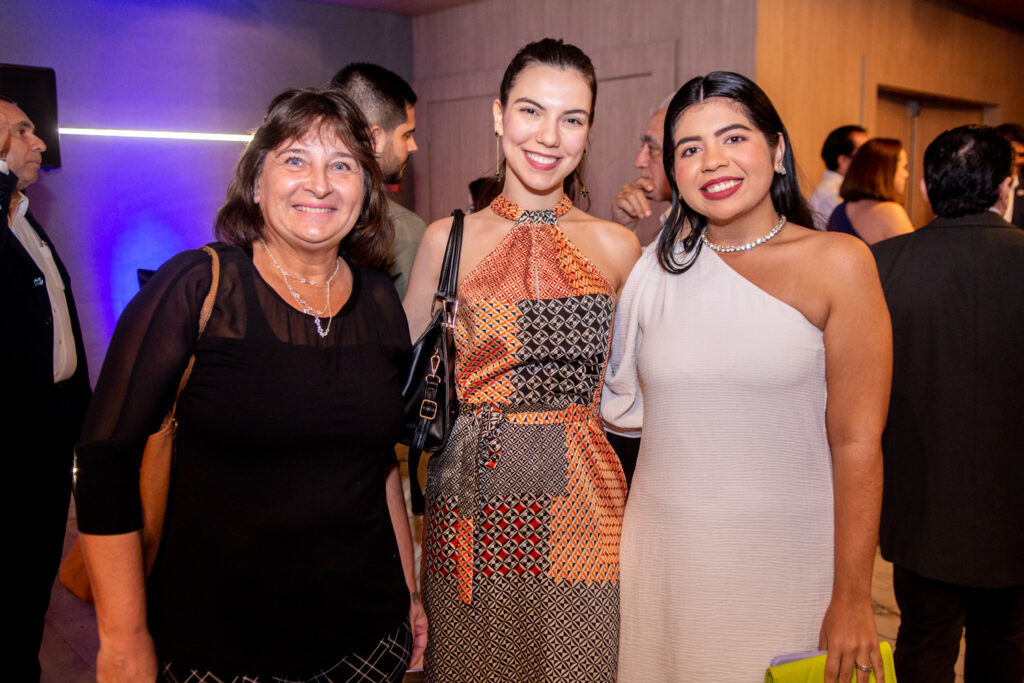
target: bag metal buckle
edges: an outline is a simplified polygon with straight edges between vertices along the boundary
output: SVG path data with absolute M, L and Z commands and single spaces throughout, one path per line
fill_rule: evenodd
M 445 300 L 443 304 L 445 315 L 445 320 L 441 323 L 443 327 L 454 330 L 455 321 L 458 309 L 458 299 L 450 301 Z
M 428 399 L 424 399 L 421 403 L 419 414 L 420 419 L 421 418 L 433 421 L 437 415 L 437 404 L 435 401 Z

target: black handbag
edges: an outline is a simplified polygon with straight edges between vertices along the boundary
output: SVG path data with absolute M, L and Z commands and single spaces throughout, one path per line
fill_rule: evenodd
M 444 449 L 454 424 L 458 410 L 454 379 L 455 365 L 454 325 L 457 309 L 456 290 L 463 229 L 463 212 L 457 209 L 452 213 L 453 219 L 435 298 L 436 309 L 428 326 L 409 351 L 404 367 L 402 388 L 405 420 L 399 442 L 409 446 L 408 463 L 410 482 L 412 510 L 415 515 L 423 514 L 425 507 L 424 494 L 419 484 L 418 473 L 420 457 L 423 451 L 434 453 Z

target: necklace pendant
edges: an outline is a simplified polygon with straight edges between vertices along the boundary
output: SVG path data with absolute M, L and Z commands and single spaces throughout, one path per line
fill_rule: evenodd
M 289 278 L 311 286 L 320 286 L 320 283 L 313 282 L 290 274 L 284 271 L 265 243 L 261 241 L 261 244 L 275 267 L 279 272 L 288 291 L 299 305 L 303 313 L 313 317 L 316 330 L 320 338 L 325 338 L 329 333 L 333 320 L 333 316 L 329 319 L 326 327 L 322 327 L 320 315 L 331 315 L 331 283 L 340 269 L 341 257 L 337 257 L 334 271 L 328 280 L 323 284 L 326 288 L 326 305 L 323 311 L 316 310 L 290 285 Z

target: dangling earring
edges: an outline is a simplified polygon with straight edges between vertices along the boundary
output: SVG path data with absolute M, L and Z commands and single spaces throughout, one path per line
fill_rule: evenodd
M 579 177 L 581 189 L 580 190 L 580 197 L 583 199 L 589 199 L 589 192 L 583 179 L 581 174 Z M 589 141 L 587 145 L 584 149 L 584 159 L 589 149 Z
M 500 154 L 500 134 L 495 130 L 496 150 L 496 157 L 495 170 L 494 177 L 495 181 L 501 181 Z
M 785 166 L 780 162 L 778 166 L 775 170 L 779 175 L 785 176 L 787 173 Z

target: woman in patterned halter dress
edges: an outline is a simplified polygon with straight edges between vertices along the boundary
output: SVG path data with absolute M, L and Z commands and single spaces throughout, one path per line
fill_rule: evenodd
M 489 207 L 466 218 L 459 274 L 456 375 L 460 412 L 448 447 L 429 461 L 424 539 L 424 599 L 431 625 L 426 662 L 427 681 L 613 681 L 617 656 L 618 622 L 618 546 L 626 489 L 621 467 L 604 435 L 598 409 L 616 296 L 640 252 L 636 237 L 623 227 L 593 218 L 574 207 L 571 200 L 592 120 L 596 81 L 589 59 L 575 47 L 548 39 L 524 47 L 509 66 L 494 108 L 494 123 L 506 158 L 503 192 Z M 414 337 L 425 327 L 451 222 L 450 218 L 430 225 L 417 256 L 405 305 Z

